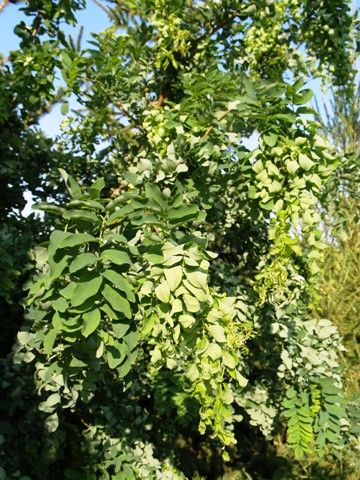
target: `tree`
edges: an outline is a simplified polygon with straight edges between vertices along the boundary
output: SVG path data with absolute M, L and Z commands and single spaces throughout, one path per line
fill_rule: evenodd
M 34 478 L 81 478 L 183 478 L 196 472 L 189 459 L 181 463 L 181 441 L 199 443 L 198 431 L 226 461 L 241 448 L 241 427 L 246 424 L 270 443 L 280 434 L 298 458 L 311 450 L 323 455 L 332 444 L 339 452 L 353 436 L 336 353 L 342 348 L 338 332 L 329 320 L 314 320 L 310 313 L 319 300 L 319 283 L 324 247 L 317 205 L 341 158 L 320 135 L 317 123 L 302 116 L 314 113 L 307 105 L 313 93 L 304 86 L 304 75 L 316 73 L 343 85 L 351 78 L 351 57 L 348 39 L 352 22 L 347 2 L 293 1 L 204 2 L 151 0 L 100 3 L 113 26 L 94 37 L 86 51 L 62 33 L 61 21 L 75 22 L 75 11 L 86 3 L 73 1 L 58 4 L 48 1 L 28 1 L 24 9 L 34 23 L 15 27 L 23 43 L 1 70 L 6 118 L 18 126 L 7 154 L 22 188 L 30 188 L 40 202 L 37 207 L 54 216 L 43 225 L 50 240 L 41 239 L 39 225 L 31 229 L 43 242 L 31 252 L 35 267 L 31 274 L 25 319 L 10 356 L 3 360 L 3 392 L 8 419 L 2 420 L 4 476 L 30 475 Z M 50 145 L 38 131 L 34 144 L 41 150 L 28 180 L 29 155 L 19 156 L 37 132 L 31 125 L 56 102 L 61 102 L 64 116 L 62 135 Z M 259 135 L 258 147 L 251 152 L 243 143 L 255 132 Z M 82 108 L 69 113 L 70 97 L 74 95 Z M 54 90 L 54 78 L 61 71 L 63 86 Z M 304 57 L 297 47 L 304 44 L 308 53 Z M 221 474 L 221 462 L 211 474 Z M 292 74 L 290 84 L 282 79 Z

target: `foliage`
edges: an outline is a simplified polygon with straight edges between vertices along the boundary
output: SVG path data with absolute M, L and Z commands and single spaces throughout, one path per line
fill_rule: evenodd
M 87 50 L 65 38 L 60 22 L 75 23 L 75 11 L 85 5 L 79 1 L 56 5 L 55 1 L 27 2 L 24 11 L 34 23 L 15 27 L 22 44 L 1 70 L 5 121 L 16 127 L 7 153 L 10 173 L 5 185 L 17 192 L 14 200 L 4 192 L 7 216 L 4 229 L 22 224 L 14 209 L 22 204 L 21 188 L 29 188 L 38 202 L 36 208 L 45 212 L 45 221 L 29 219 L 29 233 L 41 242 L 30 253 L 33 264 L 23 288 L 29 290 L 24 321 L 9 357 L 2 359 L 1 455 L 3 477 L 91 479 L 183 478 L 195 475 L 181 458 L 181 441 L 187 442 L 193 450 L 202 440 L 211 452 L 221 475 L 225 462 L 242 450 L 241 424 L 249 425 L 249 432 L 274 445 L 280 435 L 298 459 L 312 450 L 321 457 L 333 448 L 338 457 L 355 436 L 357 409 L 344 399 L 338 355 L 343 349 L 337 329 L 328 319 L 313 320 L 312 311 L 319 304 L 321 270 L 326 245 L 322 238 L 319 201 L 326 210 L 338 165 L 345 165 L 342 156 L 320 135 L 318 122 L 303 117 L 315 113 L 307 105 L 312 96 L 302 76 L 311 72 L 344 84 L 352 77 L 348 38 L 352 24 L 347 2 L 290 2 L 286 1 L 206 2 L 146 0 L 104 3 L 113 26 L 93 37 Z M 50 141 L 33 127 L 38 118 L 59 101 L 64 118 L 61 137 Z M 6 302 L 22 281 L 5 284 Z M 250 151 L 246 141 L 256 134 L 258 147 Z M 295 47 L 304 43 L 308 53 L 305 61 Z M 17 271 L 10 259 L 3 269 L 15 276 Z M 62 86 L 55 92 L 53 79 L 61 74 Z M 81 109 L 70 111 L 71 99 L 76 97 Z M 290 83 L 283 81 L 289 68 L 294 76 Z M 25 266 L 25 246 L 17 264 Z M 14 232 L 4 247 L 14 246 Z M 37 156 L 27 147 L 32 144 L 39 150 Z M 318 36 L 310 36 L 311 27 L 317 28 Z

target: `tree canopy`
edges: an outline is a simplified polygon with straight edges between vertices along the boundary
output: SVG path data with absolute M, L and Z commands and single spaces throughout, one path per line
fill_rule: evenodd
M 325 138 L 310 103 L 313 94 L 305 82 L 311 77 L 346 90 L 354 83 L 355 23 L 347 0 L 261 0 L 235 1 L 151 0 L 95 1 L 108 15 L 110 26 L 85 44 L 64 34 L 63 23 L 76 24 L 76 13 L 87 5 L 85 1 L 27 0 L 22 7 L 29 21 L 15 26 L 21 47 L 2 60 L 0 71 L 1 225 L 3 332 L 2 384 L 0 478 L 79 479 L 195 478 L 197 471 L 217 478 L 253 436 L 274 446 L 286 443 L 297 459 L 309 453 L 325 456 L 330 449 L 338 456 L 357 436 L 355 403 L 345 398 L 338 354 L 343 350 L 339 333 L 331 321 L 314 315 L 321 301 L 321 273 L 325 248 L 321 215 L 332 203 L 329 186 L 349 161 Z M 64 119 L 58 137 L 48 138 L 36 124 L 59 102 Z M 188 453 L 206 443 L 216 464 L 209 473 Z M 21 217 L 25 190 L 31 192 L 44 216 Z M 14 8 L 5 0 L 0 8 Z M 185 443 L 187 458 L 181 455 Z

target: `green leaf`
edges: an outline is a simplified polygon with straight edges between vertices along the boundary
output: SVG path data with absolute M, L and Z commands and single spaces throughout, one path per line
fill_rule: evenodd
M 59 292 L 62 296 L 68 300 L 71 298 L 76 288 L 76 283 L 74 282 L 70 282 L 68 285 L 59 291 Z
M 221 343 L 226 343 L 226 338 L 224 328 L 219 325 L 208 325 L 207 328 L 209 332 L 215 340 L 216 342 Z
M 130 319 L 132 318 L 132 314 L 130 305 L 127 299 L 121 295 L 118 291 L 114 290 L 110 285 L 106 284 L 105 283 L 102 293 L 104 297 L 109 303 L 112 308 L 117 311 L 123 313 L 126 317 Z
M 63 215 L 63 218 L 67 220 L 82 220 L 97 225 L 101 224 L 101 220 L 94 212 L 90 211 L 75 209 L 74 209 L 66 211 Z
M 131 266 L 132 262 L 129 256 L 125 251 L 118 249 L 113 248 L 115 249 L 108 249 L 104 250 L 101 254 L 101 259 L 104 261 L 109 261 L 117 265 L 122 265 L 127 264 Z
M 301 167 L 302 168 L 306 171 L 309 171 L 313 166 L 315 164 L 308 156 L 301 153 L 300 152 L 298 162 Z
M 57 413 L 54 413 L 50 415 L 45 419 L 44 424 L 45 429 L 50 433 L 52 433 L 56 431 L 59 425 L 59 421 Z
M 157 297 L 161 302 L 165 303 L 169 303 L 171 296 L 171 290 L 169 285 L 167 281 L 163 281 L 162 283 L 155 288 L 155 293 Z
M 72 198 L 77 199 L 81 197 L 82 195 L 82 191 L 80 187 L 73 177 L 67 173 L 64 169 L 60 168 L 58 169 L 62 177 L 65 182 L 67 188 Z
M 122 319 L 123 317 L 123 315 L 119 312 L 114 311 L 107 303 L 104 303 L 104 304 L 100 306 L 100 309 L 105 312 L 105 314 L 109 316 L 109 318 L 110 318 L 117 321 Z
M 87 272 L 82 275 L 78 281 L 77 285 L 71 298 L 71 303 L 74 307 L 82 304 L 89 298 L 97 294 L 102 284 L 103 280 L 102 276 L 95 272 Z
M 200 311 L 200 305 L 198 300 L 194 297 L 188 294 L 184 294 L 182 297 L 188 311 L 192 313 L 194 313 Z
M 272 115 L 272 118 L 282 120 L 286 122 L 293 123 L 296 121 L 296 115 L 292 113 L 288 113 L 284 114 L 282 113 L 278 113 L 280 114 L 276 114 Z
M 126 294 L 127 299 L 131 302 L 135 302 L 135 297 L 132 286 L 122 275 L 115 271 L 111 269 L 106 270 L 102 272 L 103 277 L 104 277 L 109 281 L 118 289 L 122 291 Z
M 49 258 L 50 274 L 51 279 L 56 279 L 61 276 L 64 271 L 68 265 L 69 262 L 72 257 L 71 255 L 64 255 L 64 254 L 60 252 L 62 251 L 58 252 L 53 256 Z
M 142 335 L 148 335 L 152 330 L 154 326 L 155 322 L 155 315 L 150 315 L 145 321 L 142 329 L 141 332 Z
M 207 303 L 209 300 L 209 293 L 206 287 L 203 289 L 195 288 L 189 281 L 185 280 L 183 282 L 183 286 L 194 296 L 201 302 Z
M 105 209 L 104 205 L 99 202 L 92 200 L 73 200 L 68 203 L 68 206 L 75 207 L 83 207 L 91 209 L 95 209 L 104 211 Z
M 214 361 L 222 357 L 223 353 L 223 351 L 220 346 L 216 343 L 210 343 L 205 353 Z
M 182 267 L 180 266 L 175 266 L 175 267 L 164 269 L 164 274 L 171 291 L 174 292 L 180 284 L 182 279 Z
M 43 342 L 43 346 L 44 352 L 46 355 L 51 355 L 54 344 L 58 333 L 56 330 L 52 329 L 45 335 Z
M 243 388 L 247 386 L 248 382 L 248 381 L 237 369 L 236 372 L 236 378 L 239 385 L 239 386 Z
M 131 330 L 128 331 L 124 338 L 124 340 L 128 347 L 128 351 L 131 352 L 137 347 L 139 338 L 139 332 L 138 332 L 133 323 Z
M 164 261 L 164 257 L 160 246 L 155 246 L 147 249 L 147 251 L 143 254 L 143 258 L 150 263 L 152 263 L 156 265 L 163 264 Z
M 197 205 L 185 205 L 178 208 L 173 208 L 168 211 L 168 219 L 170 224 L 174 226 L 184 223 L 197 219 L 199 213 L 199 209 Z
M 68 302 L 62 297 L 60 297 L 52 301 L 52 305 L 53 309 L 61 312 L 65 312 L 68 308 Z
M 207 291 L 207 273 L 199 271 L 194 271 L 192 272 L 186 272 L 186 277 L 189 282 L 195 287 L 204 291 Z
M 158 186 L 147 183 L 145 185 L 145 192 L 148 198 L 149 198 L 155 201 L 161 208 L 164 212 L 166 210 L 167 204 Z
M 39 210 L 47 212 L 56 214 L 61 215 L 66 211 L 65 208 L 61 207 L 57 205 L 46 202 L 38 202 L 34 204 L 30 207 L 34 210 Z
M 276 145 L 278 137 L 278 134 L 271 132 L 265 132 L 262 136 L 263 139 L 267 146 L 273 147 Z
M 222 360 L 225 366 L 231 369 L 235 369 L 237 362 L 234 357 L 230 352 L 224 350 Z
M 112 213 L 107 220 L 107 225 L 111 225 L 112 223 L 116 221 L 121 220 L 127 216 L 128 214 L 133 212 L 134 210 L 132 203 L 130 203 Z
M 112 329 L 116 337 L 116 338 L 120 339 L 124 337 L 129 330 L 130 326 L 128 323 L 123 323 L 113 322 L 112 325 Z
M 70 273 L 74 273 L 83 268 L 87 266 L 91 266 L 95 264 L 97 262 L 98 258 L 94 254 L 89 252 L 85 252 L 78 255 L 72 262 L 69 267 L 69 271 Z
M 179 319 L 179 323 L 185 328 L 190 328 L 195 323 L 195 319 L 193 316 L 189 315 L 185 314 L 187 315 L 180 315 L 178 321 Z
M 127 351 L 127 347 L 125 343 L 117 341 L 115 341 L 113 346 L 107 346 L 106 351 L 106 356 L 108 364 L 111 369 L 113 369 L 120 365 L 124 359 L 126 355 Z
M 96 198 L 100 197 L 101 190 L 102 191 L 105 187 L 105 182 L 103 177 L 101 177 L 96 180 L 93 183 L 89 189 L 88 188 L 90 195 L 93 197 L 91 198 Z
M 101 314 L 98 308 L 94 310 L 91 310 L 83 314 L 84 325 L 83 326 L 81 332 L 85 337 L 87 337 L 96 330 L 100 323 L 101 319 Z
M 54 230 L 50 235 L 50 239 L 48 248 L 49 254 L 50 255 L 54 255 L 57 250 L 58 250 L 59 246 L 62 242 L 64 240 L 72 235 L 70 232 L 67 232 L 58 230 Z
M 69 102 L 63 102 L 61 105 L 60 110 L 62 115 L 67 115 L 67 114 L 69 110 Z
M 310 89 L 303 89 L 295 95 L 293 101 L 296 105 L 308 103 L 313 97 L 314 96 L 314 92 Z
M 96 238 L 89 234 L 83 233 L 74 233 L 76 234 L 71 234 L 69 235 L 60 242 L 58 247 L 59 249 L 81 245 L 91 242 L 95 242 L 99 241 Z

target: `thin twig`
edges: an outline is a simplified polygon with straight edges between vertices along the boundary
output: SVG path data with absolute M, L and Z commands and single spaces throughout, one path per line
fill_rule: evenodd
M 200 138 L 200 142 L 204 141 L 205 139 L 215 127 L 215 125 L 211 125 L 206 131 L 204 135 Z M 231 110 L 226 110 L 217 120 L 218 122 L 222 121 Z

